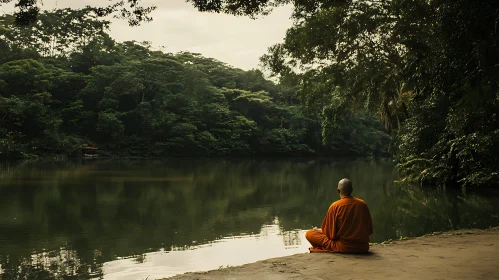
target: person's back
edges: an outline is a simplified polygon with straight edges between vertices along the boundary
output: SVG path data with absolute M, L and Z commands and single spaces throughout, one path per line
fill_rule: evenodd
M 336 220 L 335 228 L 336 232 L 331 236 L 333 240 L 339 241 L 336 245 L 338 252 L 367 252 L 369 248 L 369 235 L 372 234 L 372 226 L 371 217 L 367 205 L 363 200 L 357 198 L 351 197 L 345 197 L 333 203 L 331 207 L 336 208 L 334 209 Z
M 316 229 L 307 232 L 306 237 L 308 241 L 312 244 L 311 252 L 325 252 L 356 253 L 367 252 L 369 249 L 369 237 L 373 232 L 371 216 L 367 204 L 362 200 L 351 196 L 353 188 L 349 179 L 344 179 L 339 182 L 338 189 L 341 199 L 333 203 L 329 208 L 320 230 Z

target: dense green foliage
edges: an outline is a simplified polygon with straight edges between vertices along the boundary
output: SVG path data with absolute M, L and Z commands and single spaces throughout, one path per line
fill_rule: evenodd
M 7 15 L 0 18 L 0 156 L 17 157 L 59 154 L 79 154 L 81 145 L 96 143 L 104 154 L 122 156 L 183 156 L 206 155 L 380 155 L 387 153 L 389 138 L 380 122 L 369 114 L 346 114 L 333 132 L 327 134 L 323 143 L 321 135 L 321 126 L 325 119 L 322 110 L 303 111 L 294 88 L 283 83 L 278 85 L 264 78 L 259 70 L 245 71 L 231 67 L 221 62 L 192 53 L 169 54 L 154 50 L 146 43 L 127 42 L 117 43 L 106 34 L 109 22 L 100 20 L 89 7 L 82 10 L 65 9 L 41 14 L 32 26 L 18 26 L 13 16 Z
M 498 29 L 499 1 L 437 0 L 385 0 L 373 1 L 351 0 L 257 0 L 253 1 L 231 0 L 187 0 L 201 11 L 256 16 L 269 13 L 274 7 L 286 4 L 294 4 L 294 24 L 288 31 L 283 43 L 272 46 L 262 60 L 279 79 L 281 86 L 265 89 L 266 97 L 238 83 L 234 80 L 230 86 L 219 83 L 219 79 L 191 65 L 181 64 L 186 68 L 198 70 L 203 77 L 225 97 L 230 110 L 261 126 L 270 125 L 274 130 L 253 129 L 249 124 L 238 129 L 243 135 L 249 128 L 255 137 L 244 138 L 245 145 L 236 145 L 229 148 L 199 145 L 194 142 L 214 142 L 211 136 L 216 137 L 207 125 L 194 124 L 202 136 L 184 137 L 195 134 L 192 126 L 174 130 L 192 143 L 186 146 L 162 145 L 162 147 L 195 147 L 201 154 L 209 150 L 216 154 L 258 152 L 271 148 L 274 152 L 315 150 L 330 153 L 355 154 L 373 154 L 386 139 L 375 125 L 376 121 L 369 117 L 363 118 L 365 111 L 376 113 L 392 134 L 391 149 L 407 179 L 426 184 L 453 186 L 483 186 L 498 185 L 499 179 L 499 123 L 498 119 L 499 35 Z M 100 115 L 101 123 L 95 125 L 99 141 L 124 140 L 130 131 L 122 124 L 125 116 L 113 113 L 118 105 L 107 102 Z M 296 118 L 293 127 L 290 123 L 277 126 L 278 118 L 289 120 L 286 114 L 272 117 L 273 123 L 257 114 L 251 116 L 240 106 L 251 106 L 257 104 L 267 112 L 301 112 L 300 108 L 290 109 L 297 105 L 304 105 L 307 113 Z M 104 62 L 106 67 L 122 63 L 126 52 L 108 51 L 102 57 L 113 61 L 86 61 L 86 70 L 73 68 L 72 72 L 95 77 L 98 67 L 90 68 Z M 12 131 L 3 141 L 12 147 L 19 144 L 12 140 L 15 135 Z M 37 1 L 18 1 L 22 10 L 24 5 L 36 5 Z M 45 59 L 54 55 L 43 49 L 37 50 Z M 101 15 L 98 9 L 88 8 L 89 13 L 96 17 Z M 39 22 L 42 16 L 32 12 L 30 16 Z M 33 56 L 27 48 L 23 47 L 24 56 Z M 251 95 L 239 93 L 231 89 L 250 91 Z M 48 122 L 46 132 L 58 124 Z M 236 70 L 217 62 L 222 69 Z M 170 55 L 169 59 L 178 61 L 179 55 Z M 284 111 L 264 105 L 272 103 Z M 318 142 L 319 130 L 322 137 L 322 143 Z M 289 100 L 302 100 L 303 103 L 294 103 Z M 138 7 L 137 1 L 127 1 Z M 283 148 L 283 143 L 290 143 L 289 147 Z M 300 134 L 305 126 L 308 132 Z M 298 96 L 291 94 L 296 88 Z M 82 49 L 74 52 L 83 55 Z M 189 119 L 189 123 L 200 114 Z M 304 120 L 310 121 L 303 127 Z M 86 119 L 86 125 L 93 125 Z
M 280 79 L 295 80 L 306 98 L 308 107 L 316 108 L 328 103 L 324 133 L 335 127 L 336 121 L 346 108 L 365 108 L 377 113 L 393 133 L 393 149 L 400 167 L 409 180 L 416 180 L 422 183 L 450 186 L 484 186 L 497 185 L 499 181 L 499 78 L 499 1 L 437 0 L 385 0 L 373 1 L 351 0 L 338 1 L 324 0 L 274 0 L 241 1 L 237 0 L 189 0 L 201 10 L 251 15 L 265 14 L 274 6 L 289 3 L 294 3 L 294 24 L 288 31 L 283 43 L 273 46 L 262 59 Z
M 96 7 L 87 6 L 86 10 L 91 10 L 94 15 L 101 17 L 113 15 L 114 18 L 127 19 L 130 26 L 138 26 L 143 22 L 148 22 L 153 19 L 148 15 L 157 8 L 154 6 L 144 6 L 140 4 L 141 0 L 109 0 L 107 1 L 100 1 L 107 5 Z M 3 4 L 13 2 L 15 3 L 16 11 L 14 15 L 16 19 L 16 23 L 22 25 L 29 25 L 34 23 L 38 20 L 43 2 L 42 0 L 0 0 L 0 6 Z

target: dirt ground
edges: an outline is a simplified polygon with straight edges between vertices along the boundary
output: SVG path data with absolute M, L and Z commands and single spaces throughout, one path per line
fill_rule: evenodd
M 366 279 L 422 279 L 426 280 L 441 279 L 499 279 L 499 228 L 485 230 L 463 230 L 432 235 L 406 240 L 391 242 L 387 244 L 378 244 L 371 246 L 371 253 L 363 255 L 350 255 L 323 253 L 313 253 L 299 254 L 286 257 L 265 260 L 241 266 L 206 272 L 189 273 L 172 277 L 167 279 L 246 279 L 269 280 L 292 279 L 339 279 L 344 280 L 353 279 L 357 280 Z

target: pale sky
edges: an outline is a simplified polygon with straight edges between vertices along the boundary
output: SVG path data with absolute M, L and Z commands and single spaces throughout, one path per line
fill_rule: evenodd
M 269 15 L 255 20 L 245 17 L 237 17 L 223 14 L 203 13 L 199 12 L 189 3 L 184 0 L 141 0 L 145 6 L 156 5 L 157 9 L 151 14 L 153 21 L 149 23 L 145 23 L 138 27 L 130 27 L 126 20 L 119 20 L 113 19 L 110 34 L 116 41 L 150 41 L 154 47 L 164 46 L 166 52 L 190 51 L 200 53 L 204 56 L 211 57 L 227 63 L 233 66 L 247 70 L 258 67 L 259 57 L 266 53 L 268 47 L 276 43 L 282 42 L 286 31 L 292 24 L 290 17 L 292 11 L 290 6 L 281 7 L 275 10 Z M 56 7 L 63 8 L 67 7 L 80 8 L 88 5 L 95 6 L 107 2 L 103 0 L 43 0 L 42 9 L 52 9 Z M 12 12 L 14 3 L 0 6 L 0 12 Z

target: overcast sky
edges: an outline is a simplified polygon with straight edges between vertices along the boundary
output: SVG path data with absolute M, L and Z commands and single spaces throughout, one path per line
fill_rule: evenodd
M 190 4 L 182 0 L 141 0 L 144 5 L 156 5 L 157 9 L 152 13 L 153 21 L 149 23 L 145 23 L 138 27 L 129 27 L 126 20 L 113 20 L 111 27 L 111 36 L 118 41 L 134 40 L 139 41 L 151 41 L 154 47 L 164 46 L 167 52 L 189 51 L 200 53 L 208 57 L 212 57 L 239 68 L 246 69 L 257 68 L 260 56 L 264 54 L 271 45 L 281 42 L 287 29 L 293 24 L 290 19 L 291 7 L 287 6 L 276 9 L 271 15 L 255 20 L 244 17 L 237 17 L 223 14 L 203 13 L 199 12 Z M 88 5 L 95 6 L 107 2 L 103 0 L 43 0 L 42 9 L 52 9 L 56 7 L 63 8 L 67 7 L 80 8 Z M 12 12 L 15 5 L 11 4 L 0 6 L 1 11 Z

